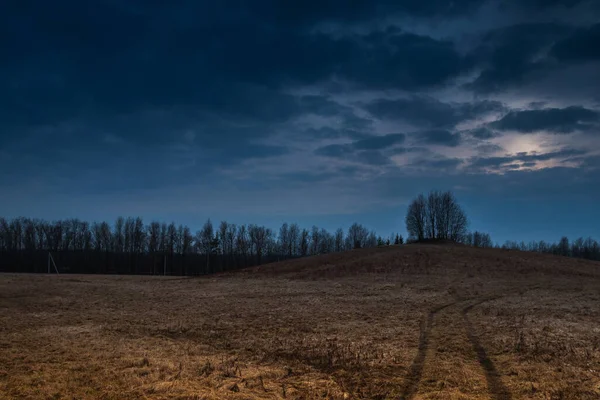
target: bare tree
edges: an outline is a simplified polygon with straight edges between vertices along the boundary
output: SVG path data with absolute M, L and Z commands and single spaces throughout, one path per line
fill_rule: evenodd
M 177 235 L 177 230 L 176 226 L 174 222 L 172 222 L 168 225 L 167 230 L 167 251 L 172 257 L 175 252 L 176 244 L 178 240 Z
M 410 238 L 414 240 L 433 239 L 448 239 L 456 241 L 462 241 L 463 237 L 466 233 L 468 222 L 464 212 L 457 202 L 454 196 L 451 192 L 447 192 L 431 191 L 427 198 L 421 194 L 409 204 L 405 220 L 408 233 Z
M 36 229 L 37 247 L 38 250 L 47 250 L 48 248 L 48 241 L 46 235 L 47 230 L 48 232 L 47 225 L 47 221 L 37 220 L 35 225 Z
M 335 244 L 334 246 L 335 252 L 339 252 L 343 251 L 344 247 L 344 232 L 342 228 L 338 228 L 335 233 Z
M 263 254 L 264 254 L 267 247 L 271 238 L 272 234 L 271 230 L 262 226 L 250 225 L 248 229 L 250 241 L 253 249 L 256 256 L 257 264 L 261 264 Z
M 182 247 L 182 251 L 181 249 L 182 254 L 187 254 L 191 252 L 193 247 L 193 237 L 190 228 L 184 225 L 181 235 Z
M 134 238 L 135 222 L 132 217 L 128 217 L 125 221 L 124 230 L 124 247 L 125 251 L 129 253 L 133 253 L 134 249 L 135 242 Z
M 426 224 L 428 220 L 427 215 L 427 210 L 425 198 L 421 193 L 419 196 L 410 203 L 405 220 L 406 224 L 406 228 L 409 234 L 409 237 L 414 240 L 423 240 L 426 236 Z
M 146 248 L 146 229 L 144 225 L 143 221 L 141 217 L 137 217 L 135 220 L 133 230 L 133 251 L 137 253 L 141 253 L 145 252 Z
M 221 221 L 219 225 L 219 230 L 218 228 L 217 234 L 219 239 L 220 249 L 220 253 L 224 256 L 227 252 L 225 247 L 226 245 L 225 240 L 228 224 L 226 221 Z
M 376 247 L 378 244 L 377 236 L 375 231 L 371 231 L 367 237 L 367 239 L 364 245 L 364 247 Z
M 288 246 L 288 253 L 289 257 L 297 255 L 298 251 L 298 245 L 300 233 L 300 229 L 297 223 L 292 223 L 289 228 L 288 233 L 288 240 L 287 238 Z
M 278 239 L 280 248 L 282 253 L 288 255 L 289 251 L 290 244 L 289 243 L 290 238 L 289 231 L 289 226 L 287 222 L 286 222 L 281 225 L 279 232 L 279 236 Z
M 176 240 L 175 247 L 175 253 L 178 254 L 185 254 L 184 249 L 184 232 L 185 228 L 184 226 L 180 224 L 177 228 Z
M 28 219 L 24 219 L 23 222 L 24 250 L 29 251 L 35 251 L 37 242 L 36 237 L 36 232 L 35 228 L 34 221 Z
M 116 252 L 124 252 L 125 235 L 124 228 L 125 221 L 123 217 L 118 217 L 115 223 L 113 236 L 114 244 L 113 246 Z
M 225 233 L 225 239 L 224 237 L 225 245 L 226 249 L 229 256 L 233 263 L 235 243 L 236 236 L 237 232 L 237 226 L 234 224 L 228 224 L 227 229 Z
M 167 224 L 163 222 L 163 223 L 160 224 L 159 245 L 159 251 L 165 254 L 167 253 L 169 245 L 168 242 L 168 229 Z
M 473 232 L 465 235 L 464 241 L 465 243 L 474 247 L 488 248 L 493 247 L 493 243 L 489 234 L 477 231 Z M 534 242 L 529 244 L 530 251 L 537 251 L 536 246 L 537 248 L 537 243 Z
M 10 240 L 9 237 L 10 234 L 9 225 L 5 218 L 1 217 L 0 218 L 0 250 L 5 250 L 3 251 L 9 250 L 10 246 L 9 245 Z
M 154 253 L 159 251 L 160 231 L 160 222 L 153 221 L 148 228 L 148 249 L 150 253 Z
M 310 243 L 311 241 L 310 250 L 310 254 L 315 255 L 319 253 L 319 246 L 321 238 L 320 237 L 320 232 L 318 228 L 319 227 L 313 226 L 311 230 Z
M 309 231 L 305 229 L 302 229 L 299 240 L 299 247 L 300 255 L 304 257 L 304 256 L 308 255 L 309 247 Z
M 206 265 L 207 273 L 211 273 L 210 260 L 210 256 L 213 252 L 215 242 L 214 231 L 212 223 L 209 218 L 204 225 L 202 229 L 197 235 L 197 240 L 200 246 L 201 251 L 206 255 Z
M 566 236 L 561 238 L 560 242 L 559 242 L 557 250 L 559 255 L 568 256 L 570 256 L 570 249 L 569 240 Z
M 326 229 L 322 228 L 321 229 L 319 235 L 320 239 L 319 248 L 319 253 L 322 254 L 332 253 L 334 246 L 334 238 Z
M 247 264 L 247 258 L 249 250 L 249 242 L 248 233 L 246 225 L 241 225 L 237 231 L 236 242 L 236 246 L 237 252 L 243 259 L 245 264 Z
M 346 240 L 347 240 L 347 249 L 349 249 L 365 247 L 369 234 L 368 229 L 361 225 L 357 223 L 353 223 L 349 228 Z
M 112 247 L 113 240 L 111 236 L 111 232 L 109 224 L 106 222 L 102 222 L 100 227 L 101 233 L 101 239 L 103 243 L 103 248 L 105 252 L 111 252 L 116 250 Z

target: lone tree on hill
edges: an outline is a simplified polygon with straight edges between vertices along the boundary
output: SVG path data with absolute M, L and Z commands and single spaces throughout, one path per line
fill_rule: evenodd
M 445 192 L 431 191 L 426 198 L 422 193 L 410 203 L 405 220 L 408 233 L 410 238 L 414 240 L 435 239 L 443 239 L 457 241 L 461 241 L 467 232 L 468 221 L 464 212 L 457 202 L 455 197 L 452 192 L 448 191 Z

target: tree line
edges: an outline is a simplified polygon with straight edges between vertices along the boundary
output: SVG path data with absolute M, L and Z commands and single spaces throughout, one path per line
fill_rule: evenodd
M 209 220 L 194 234 L 188 226 L 162 223 L 154 221 L 146 225 L 140 217 L 119 217 L 112 225 L 107 222 L 88 222 L 77 219 L 60 220 L 52 222 L 22 217 L 11 219 L 0 218 L 0 272 L 46 272 L 50 261 L 48 254 L 50 253 L 60 272 L 91 273 L 192 275 L 209 274 L 293 258 L 344 251 L 357 248 L 404 244 L 404 238 L 399 234 L 393 234 L 388 238 L 383 238 L 359 223 L 354 223 L 345 231 L 340 228 L 332 233 L 316 226 L 306 229 L 295 223 L 285 223 L 276 231 L 256 224 L 238 225 L 222 221 L 217 227 Z M 494 244 L 489 234 L 477 231 L 469 232 L 467 216 L 452 192 L 431 191 L 428 195 L 420 194 L 409 204 L 405 220 L 408 233 L 407 242 L 434 240 L 447 240 L 475 247 L 513 249 L 600 260 L 600 245 L 592 238 L 580 238 L 572 242 L 565 236 L 557 244 L 533 241 L 528 243 L 509 241 L 502 245 Z
M 562 237 L 558 243 L 548 243 L 544 241 L 532 241 L 528 243 L 512 241 L 507 241 L 502 245 L 494 244 L 489 234 L 477 231 L 468 232 L 468 220 L 464 211 L 460 206 L 452 192 L 431 191 L 428 195 L 420 194 L 410 203 L 405 217 L 406 229 L 409 234 L 408 241 L 413 242 L 432 240 L 447 240 L 475 247 L 508 249 L 543 253 L 595 260 L 600 260 L 600 244 L 592 238 L 579 238 L 572 242 L 566 237 Z
M 302 228 L 296 223 L 284 223 L 277 232 L 267 227 L 252 224 L 240 226 L 224 221 L 215 227 L 209 219 L 195 234 L 188 226 L 162 223 L 154 221 L 146 225 L 141 218 L 120 217 L 111 225 L 107 222 L 88 222 L 77 219 L 60 220 L 52 222 L 42 220 L 20 217 L 9 220 L 0 217 L 0 271 L 29 272 L 46 272 L 50 253 L 61 272 L 193 275 L 221 272 L 280 260 L 341 251 L 364 247 L 374 247 L 383 243 L 390 243 L 390 239 L 384 240 L 362 225 L 354 222 L 346 231 L 340 228 L 333 233 L 315 226 L 310 229 Z M 397 234 L 391 241 L 398 243 L 401 237 Z
M 543 241 L 533 241 L 526 243 L 525 242 L 507 241 L 501 246 L 496 246 L 506 249 L 526 251 L 566 256 L 569 257 L 580 258 L 600 261 L 600 243 L 591 237 L 585 238 L 581 237 L 571 242 L 569 241 L 568 237 L 562 237 L 558 243 L 551 243 Z

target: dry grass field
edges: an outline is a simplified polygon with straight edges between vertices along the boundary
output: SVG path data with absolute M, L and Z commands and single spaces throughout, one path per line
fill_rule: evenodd
M 600 399 L 600 263 L 513 251 L 476 249 L 450 245 L 410 245 L 353 251 L 284 262 L 226 274 L 196 278 L 136 276 L 50 275 L 0 275 L 0 399 L 476 399 Z

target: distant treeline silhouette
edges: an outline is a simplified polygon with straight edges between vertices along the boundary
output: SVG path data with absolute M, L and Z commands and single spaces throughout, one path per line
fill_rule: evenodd
M 193 233 L 188 226 L 162 223 L 154 221 L 146 225 L 141 218 L 118 218 L 112 226 L 106 222 L 89 222 L 73 219 L 50 222 L 38 219 L 20 217 L 8 220 L 0 217 L 0 272 L 47 272 L 50 264 L 61 272 L 82 273 L 196 275 L 222 272 L 282 260 L 354 249 L 404 243 L 404 237 L 394 233 L 387 240 L 357 223 L 352 224 L 345 233 L 341 228 L 332 233 L 314 226 L 310 229 L 301 228 L 295 223 L 284 223 L 277 232 L 260 225 L 236 225 L 222 221 L 216 229 L 209 219 L 201 229 Z M 571 243 L 565 236 L 556 244 L 534 241 L 527 244 L 508 241 L 502 246 L 493 243 L 489 234 L 481 232 L 468 232 L 468 219 L 452 192 L 431 191 L 427 196 L 421 194 L 409 205 L 406 217 L 406 228 L 409 234 L 407 242 L 432 241 L 451 241 L 476 247 L 514 249 L 596 260 L 600 260 L 600 245 L 592 238 L 579 238 Z
M 153 222 L 146 226 L 141 218 L 118 218 L 112 226 L 106 222 L 89 223 L 78 219 L 61 220 L 52 222 L 21 217 L 8 220 L 0 217 L 0 272 L 47 272 L 50 253 L 60 272 L 83 273 L 199 275 L 227 271 L 287 259 L 334 252 L 363 247 L 372 247 L 391 242 L 380 237 L 362 225 L 354 223 L 345 233 L 341 228 L 332 233 L 314 226 L 310 229 L 301 229 L 298 224 L 283 223 L 277 234 L 267 227 L 250 224 L 240 226 L 222 221 L 216 229 L 209 219 L 200 230 L 193 233 L 188 226 Z M 403 239 L 396 234 L 391 241 L 398 243 Z
M 600 261 L 600 244 L 594 239 L 590 237 L 585 239 L 581 237 L 571 242 L 567 237 L 562 237 L 558 243 L 550 243 L 543 241 L 532 241 L 528 243 L 512 241 L 507 241 L 501 246 L 496 246 L 507 249 L 527 251 L 565 256 L 570 257 L 581 258 Z
M 600 261 L 600 244 L 594 239 L 590 237 L 586 238 L 581 237 L 571 242 L 567 237 L 562 237 L 558 243 L 552 243 L 544 241 L 531 241 L 527 243 L 523 241 L 519 242 L 513 241 L 506 241 L 503 245 L 493 243 L 489 234 L 478 232 L 466 234 L 462 243 L 476 247 L 491 248 L 496 248 L 525 251 L 556 255 Z
M 558 243 L 549 243 L 542 241 L 521 242 L 509 241 L 502 245 L 494 244 L 489 234 L 481 232 L 467 232 L 468 220 L 465 213 L 458 203 L 452 192 L 431 191 L 428 195 L 420 194 L 409 204 L 405 219 L 409 242 L 414 242 L 436 240 L 448 240 L 476 247 L 491 248 L 499 248 L 543 253 L 595 260 L 600 260 L 600 244 L 592 238 L 580 238 L 570 243 L 568 237 L 562 237 Z

